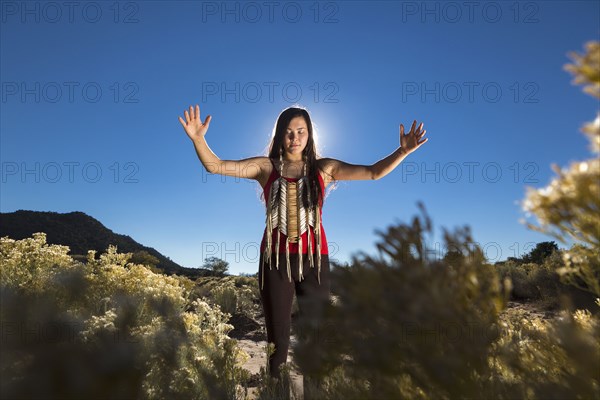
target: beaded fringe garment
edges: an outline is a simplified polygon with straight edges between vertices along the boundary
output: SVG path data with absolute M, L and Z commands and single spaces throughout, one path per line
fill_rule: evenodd
M 279 253 L 281 233 L 286 234 L 286 250 L 287 270 L 289 279 L 291 283 L 291 268 L 289 256 L 289 243 L 299 243 L 299 261 L 298 268 L 300 282 L 303 278 L 302 270 L 303 264 L 303 253 L 301 236 L 307 231 L 308 255 L 310 262 L 310 267 L 314 268 L 311 234 L 309 226 L 313 228 L 317 246 L 318 281 L 320 285 L 321 260 L 320 209 L 319 204 L 313 204 L 310 196 L 309 181 L 306 175 L 306 162 L 304 166 L 304 175 L 295 182 L 288 182 L 283 176 L 283 161 L 280 156 L 280 170 L 279 177 L 271 184 L 266 210 L 267 242 L 263 256 L 263 264 L 261 282 L 261 288 L 264 287 L 264 260 L 270 264 L 269 268 L 272 269 L 271 257 L 272 249 L 272 237 L 273 229 L 277 229 L 276 260 L 276 268 L 279 269 Z M 305 190 L 307 192 L 310 208 L 304 207 L 302 201 Z M 279 205 L 275 208 L 275 198 L 279 193 Z

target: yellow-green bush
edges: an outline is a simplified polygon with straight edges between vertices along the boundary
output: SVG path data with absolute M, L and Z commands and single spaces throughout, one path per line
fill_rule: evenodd
M 221 278 L 215 277 L 207 277 L 199 278 L 195 281 L 197 286 L 195 293 L 210 303 L 219 306 L 222 311 L 231 315 L 238 313 L 245 314 L 250 317 L 254 317 L 256 313 L 260 312 L 260 298 L 257 278 L 230 276 Z
M 247 356 L 227 334 L 233 327 L 226 323 L 228 316 L 201 299 L 192 299 L 191 290 L 193 283 L 186 278 L 156 274 L 144 266 L 127 262 L 132 254 L 119 254 L 112 246 L 96 260 L 91 251 L 85 264 L 72 260 L 67 254 L 69 250 L 67 246 L 47 245 L 45 233 L 35 233 L 32 238 L 16 241 L 4 236 L 0 243 L 0 279 L 1 299 L 0 316 L 4 330 L 0 371 L 2 375 L 0 393 L 2 398 L 43 397 L 64 398 L 129 398 L 152 399 L 177 398 L 241 398 L 235 389 L 248 375 L 240 366 Z
M 519 299 L 536 299 L 540 297 L 533 281 L 533 276 L 537 273 L 538 265 L 534 263 L 527 263 L 514 266 L 509 275 L 512 281 L 513 293 L 514 298 Z
M 579 162 L 574 162 L 567 168 L 562 169 L 553 163 L 552 168 L 558 174 L 546 187 L 539 189 L 529 187 L 523 205 L 524 210 L 535 215 L 540 225 L 525 223 L 529 228 L 551 235 L 564 243 L 574 240 L 576 245 L 562 254 L 565 266 L 558 271 L 565 281 L 591 293 L 600 298 L 600 161 L 600 113 L 598 113 L 595 120 L 582 126 L 581 130 L 589 139 L 589 149 L 595 154 L 593 158 Z M 586 53 L 569 52 L 573 62 L 563 67 L 574 75 L 574 84 L 584 84 L 584 92 L 600 100 L 600 41 L 591 41 L 586 44 Z
M 535 263 L 524 263 L 520 264 L 512 261 L 508 261 L 495 267 L 502 282 L 506 278 L 510 279 L 511 295 L 511 299 L 516 300 L 540 300 L 546 302 L 549 307 L 556 306 L 560 291 L 566 289 L 561 281 L 557 270 L 563 265 L 560 252 L 555 252 L 555 255 L 548 257 L 541 266 Z
M 460 398 L 479 397 L 485 377 L 491 373 L 487 362 L 492 344 L 497 338 L 497 320 L 506 300 L 493 266 L 486 263 L 483 253 L 473 242 L 468 227 L 453 234 L 445 232 L 446 245 L 458 253 L 451 266 L 432 258 L 423 236 L 432 229 L 429 217 L 414 219 L 412 225 L 400 225 L 389 228 L 378 247 L 383 252 L 381 257 L 362 256 L 354 258 L 350 268 L 333 269 L 332 273 L 338 302 L 328 306 L 319 330 L 300 326 L 309 335 L 306 340 L 299 341 L 294 350 L 300 368 L 329 382 L 321 396 L 325 398 Z
M 390 227 L 378 245 L 383 255 L 376 257 L 367 255 L 355 256 L 350 267 L 331 270 L 337 301 L 328 304 L 321 318 L 299 324 L 296 328 L 300 340 L 292 347 L 300 370 L 322 382 L 315 398 L 326 399 L 482 399 L 598 398 L 600 394 L 600 352 L 598 319 L 586 311 L 564 312 L 561 320 L 548 322 L 516 314 L 505 308 L 508 292 L 504 291 L 495 267 L 486 263 L 482 251 L 471 237 L 468 228 L 444 234 L 446 247 L 459 250 L 451 261 L 430 259 L 424 235 L 431 232 L 431 224 L 427 216 L 409 223 Z M 538 267 L 531 282 L 544 279 Z
M 499 399 L 598 399 L 600 395 L 600 326 L 598 318 L 593 317 L 588 310 L 578 310 L 574 312 L 562 311 L 560 318 L 550 322 L 531 315 L 522 310 L 515 310 L 502 315 L 500 339 L 493 345 L 493 355 L 489 360 L 493 370 L 488 396 Z

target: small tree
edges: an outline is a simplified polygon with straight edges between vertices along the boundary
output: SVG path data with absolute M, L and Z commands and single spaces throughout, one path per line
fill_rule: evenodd
M 210 257 L 205 259 L 205 262 L 202 268 L 210 270 L 214 276 L 219 276 L 221 277 L 225 275 L 228 270 L 228 262 L 219 258 L 215 257 Z
M 528 263 L 535 263 L 539 265 L 542 265 L 545 259 L 550 256 L 553 252 L 558 250 L 557 244 L 553 241 L 547 241 L 545 242 L 541 242 L 536 245 L 534 249 L 533 249 L 523 257 L 523 262 Z

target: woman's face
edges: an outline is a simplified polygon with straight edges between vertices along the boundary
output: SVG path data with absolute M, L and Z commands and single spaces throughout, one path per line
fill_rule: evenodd
M 304 117 L 299 116 L 292 119 L 289 124 L 285 134 L 284 147 L 287 153 L 294 159 L 301 159 L 303 150 L 304 150 L 307 144 L 309 135 L 308 128 Z

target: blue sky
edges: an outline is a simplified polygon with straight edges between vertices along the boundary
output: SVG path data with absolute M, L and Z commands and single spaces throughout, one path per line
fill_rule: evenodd
M 322 216 L 333 259 L 347 262 L 356 251 L 375 252 L 376 230 L 384 230 L 393 223 L 410 221 L 418 212 L 417 201 L 423 201 L 436 229 L 429 245 L 443 255 L 442 227 L 450 229 L 467 225 L 491 262 L 524 254 L 534 243 L 555 239 L 529 230 L 518 220 L 525 217 L 518 204 L 525 196 L 525 186 L 543 187 L 553 178 L 552 162 L 562 166 L 591 156 L 580 127 L 595 117 L 599 102 L 571 83 L 573 77 L 563 69 L 569 51 L 583 52 L 585 42 L 600 38 L 598 1 L 475 2 L 472 9 L 463 2 L 344 1 L 336 2 L 203 2 L 197 1 L 79 2 L 72 9 L 63 3 L 1 1 L 1 154 L 2 170 L 1 211 L 30 210 L 63 212 L 84 211 L 117 233 L 126 234 L 189 268 L 202 265 L 204 258 L 215 256 L 229 261 L 231 273 L 256 273 L 265 217 L 258 182 L 206 174 L 177 118 L 191 105 L 200 104 L 202 117 L 214 116 L 206 138 L 210 147 L 222 160 L 264 155 L 276 118 L 283 109 L 296 103 L 307 107 L 318 129 L 320 154 L 355 164 L 373 164 L 399 147 L 398 125 L 423 121 L 429 141 L 391 173 L 378 181 L 344 181 L 327 197 Z

